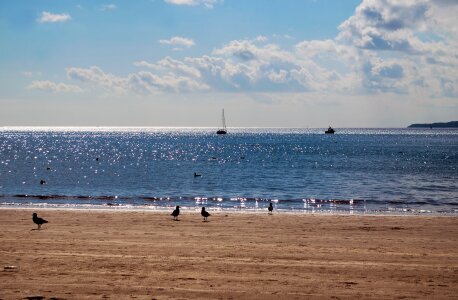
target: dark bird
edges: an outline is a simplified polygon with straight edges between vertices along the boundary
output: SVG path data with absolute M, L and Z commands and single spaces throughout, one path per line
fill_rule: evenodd
M 194 173 L 194 177 L 198 177 L 202 176 L 202 175 L 195 172 Z
M 179 213 L 180 215 L 180 209 L 179 211 L 180 206 L 176 206 L 175 210 L 173 211 L 171 215 L 173 216 L 173 220 L 178 221 L 178 218 L 177 220 Z
M 40 180 L 40 184 L 42 185 L 47 183 L 46 182 L 45 180 Z
M 201 214 L 204 219 L 204 221 L 207 221 L 207 219 L 210 215 L 210 213 L 208 213 L 205 209 L 205 207 L 202 207 Z
M 273 207 L 272 203 L 270 203 L 268 208 L 269 214 L 272 214 L 273 212 Z
M 33 213 L 33 217 L 32 219 L 34 223 L 38 225 L 38 230 L 40 229 L 42 224 L 47 223 L 49 222 L 39 217 L 38 218 L 36 213 Z

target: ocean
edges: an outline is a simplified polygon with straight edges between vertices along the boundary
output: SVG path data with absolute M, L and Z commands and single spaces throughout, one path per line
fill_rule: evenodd
M 458 129 L 363 129 L 338 129 L 334 135 L 323 134 L 325 129 L 259 128 L 229 128 L 228 135 L 216 135 L 214 128 L 15 128 L 2 127 L 0 131 L 0 207 L 45 207 L 49 208 L 169 210 L 178 204 L 184 210 L 198 210 L 204 205 L 211 211 L 267 211 L 267 207 L 272 201 L 276 212 L 406 214 L 458 214 Z

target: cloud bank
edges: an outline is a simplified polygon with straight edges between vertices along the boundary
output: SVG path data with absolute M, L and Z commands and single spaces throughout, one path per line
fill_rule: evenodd
M 81 92 L 83 91 L 79 86 L 61 83 L 56 83 L 49 81 L 33 81 L 27 88 L 31 90 L 38 90 L 55 93 L 61 93 L 70 92 L 74 93 L 77 92 Z
M 82 85 L 86 88 L 101 89 L 106 92 L 143 94 L 174 92 L 288 92 L 338 94 L 342 95 L 394 93 L 402 95 L 409 94 L 425 97 L 458 97 L 458 27 L 454 18 L 458 13 L 458 2 L 439 0 L 398 1 L 394 0 L 365 0 L 356 9 L 353 15 L 340 25 L 338 35 L 333 39 L 300 41 L 292 47 L 286 47 L 273 43 L 265 36 L 248 39 L 233 40 L 209 53 L 198 56 L 175 59 L 168 57 L 155 62 L 139 61 L 132 63 L 140 70 L 124 76 L 119 76 L 105 72 L 100 67 L 94 66 L 87 68 L 72 67 L 67 69 L 68 79 Z M 159 40 L 161 44 L 190 48 L 195 45 L 193 40 L 179 36 L 166 40 Z M 214 5 L 218 1 L 176 0 L 166 0 L 169 4 L 184 5 Z

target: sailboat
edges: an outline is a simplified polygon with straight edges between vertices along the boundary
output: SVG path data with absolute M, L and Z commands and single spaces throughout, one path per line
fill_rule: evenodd
M 329 127 L 325 132 L 325 134 L 334 134 L 335 132 L 335 131 L 330 125 Z
M 219 135 L 222 134 L 226 134 L 227 132 L 225 119 L 224 110 L 223 108 L 222 113 L 222 128 L 218 129 L 216 133 Z

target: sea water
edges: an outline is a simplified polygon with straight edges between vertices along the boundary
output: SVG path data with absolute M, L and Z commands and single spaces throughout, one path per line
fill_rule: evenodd
M 0 205 L 4 207 L 75 207 L 93 209 L 99 208 L 170 209 L 176 205 L 193 210 L 205 205 L 209 210 L 264 211 L 271 201 L 277 211 L 367 213 L 458 213 L 458 130 L 450 129 L 338 129 L 334 135 L 324 134 L 324 129 L 300 129 L 230 128 L 227 135 L 217 135 L 213 128 L 7 128 L 0 128 Z

